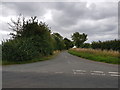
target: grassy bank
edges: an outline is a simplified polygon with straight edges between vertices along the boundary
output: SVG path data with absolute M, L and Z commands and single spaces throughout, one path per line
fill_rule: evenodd
M 24 64 L 36 62 L 42 61 L 49 60 L 53 58 L 58 55 L 60 51 L 54 51 L 53 55 L 52 55 L 41 57 L 36 58 L 28 61 L 18 62 L 14 62 L 4 61 L 3 59 L 2 64 L 2 65 L 6 65 L 19 64 Z
M 110 51 L 105 50 L 101 51 L 103 50 L 88 49 L 78 48 L 74 48 L 76 49 L 72 49 L 68 50 L 69 53 L 77 56 L 91 60 L 103 62 L 107 63 L 116 64 L 120 64 L 119 58 L 120 54 L 119 52 L 110 50 Z

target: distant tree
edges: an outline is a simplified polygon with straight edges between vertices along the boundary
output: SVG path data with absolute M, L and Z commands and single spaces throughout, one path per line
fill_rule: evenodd
M 91 45 L 92 48 L 95 49 L 107 50 L 111 50 L 112 49 L 113 50 L 120 51 L 120 40 L 115 40 L 117 39 L 113 40 L 103 41 L 98 40 L 100 41 L 93 41 Z
M 87 40 L 87 34 L 83 34 L 85 33 L 81 34 L 79 32 L 75 32 L 74 34 L 73 32 L 72 39 L 73 41 L 75 46 L 78 48 Z
M 89 43 L 85 43 L 80 47 L 85 48 L 91 48 L 91 44 Z
M 64 38 L 65 49 L 67 49 L 68 51 L 68 49 L 73 47 L 74 46 L 72 41 L 66 38 Z
M 56 50 L 63 50 L 65 46 L 64 44 L 63 37 L 58 33 L 53 33 L 52 35 L 55 41 L 55 45 L 54 46 Z

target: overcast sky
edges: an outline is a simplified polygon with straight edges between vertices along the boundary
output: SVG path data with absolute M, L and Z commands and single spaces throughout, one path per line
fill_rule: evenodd
M 0 41 L 4 39 L 6 39 L 10 37 L 8 34 L 13 31 L 8 29 L 8 24 L 6 23 L 10 22 L 10 19 L 13 18 L 13 19 L 17 17 L 20 13 L 25 17 L 28 18 L 32 16 L 37 16 L 39 20 L 46 22 L 51 28 L 52 32 L 56 32 L 60 33 L 63 37 L 66 37 L 70 39 L 72 34 L 75 32 L 85 33 L 88 35 L 88 39 L 87 42 L 89 42 L 101 40 L 101 41 L 117 39 L 118 37 L 118 3 L 116 2 L 74 2 L 5 2 L 0 4 L 0 11 L 2 11 L 2 14 L 0 14 L 0 23 L 0 33 L 2 37 L 0 37 Z

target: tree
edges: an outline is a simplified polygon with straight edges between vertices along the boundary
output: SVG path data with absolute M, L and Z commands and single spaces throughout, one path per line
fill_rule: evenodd
M 65 46 L 64 44 L 63 37 L 58 33 L 53 33 L 52 35 L 55 41 L 55 45 L 54 45 L 56 50 L 63 50 Z
M 17 19 L 17 20 L 13 20 L 13 19 L 11 19 L 11 23 L 8 23 L 9 26 L 9 29 L 13 30 L 13 32 L 15 32 L 15 33 L 10 33 L 11 36 L 12 36 L 13 39 L 15 39 L 21 37 L 21 33 L 23 32 L 23 29 L 25 24 L 25 18 L 24 17 L 22 17 L 22 15 L 20 14 Z M 16 33 L 16 34 L 15 34 Z
M 114 40 L 102 41 L 98 40 L 100 41 L 93 41 L 91 45 L 92 48 L 95 49 L 107 50 L 111 50 L 112 49 L 113 50 L 120 51 L 120 40 L 118 39 L 117 41 L 116 39 Z
M 82 46 L 82 48 L 91 48 L 91 44 L 89 43 L 84 43 Z
M 74 34 L 73 32 L 72 39 L 73 41 L 75 46 L 78 48 L 87 40 L 87 34 L 83 34 L 85 33 L 81 34 L 79 32 L 75 32 Z
M 66 38 L 64 38 L 65 49 L 67 49 L 68 51 L 68 49 L 73 47 L 74 46 L 72 41 Z
M 25 17 L 22 17 L 20 14 L 17 20 L 18 21 L 15 21 L 11 19 L 12 23 L 10 23 L 12 24 L 8 23 L 10 27 L 10 29 L 14 31 L 15 32 L 17 33 L 10 33 L 10 36 L 11 34 L 13 39 L 14 39 L 18 38 L 16 39 L 20 38 L 29 37 L 37 35 L 41 36 L 41 37 L 45 34 L 50 34 L 51 32 L 50 28 L 48 26 L 45 22 L 42 22 L 38 23 L 38 20 L 36 16 L 29 18 L 31 19 L 25 20 Z
M 34 17 L 29 18 L 31 19 L 25 20 L 24 16 L 23 18 L 19 16 L 17 21 L 13 21 L 11 18 L 12 22 L 13 23 L 9 24 L 11 28 L 14 32 L 16 32 L 17 33 L 13 33 L 9 34 L 12 35 L 12 39 L 8 40 L 7 41 L 2 43 L 3 56 L 3 60 L 10 61 L 9 59 L 11 59 L 13 62 L 15 59 L 16 63 L 18 61 L 23 61 L 33 59 L 39 56 L 45 56 L 50 55 L 52 54 L 54 49 L 53 45 L 53 41 L 50 28 L 49 28 L 47 24 L 42 22 L 38 23 L 38 20 L 37 21 L 36 16 Z M 12 53 L 13 52 L 15 53 Z

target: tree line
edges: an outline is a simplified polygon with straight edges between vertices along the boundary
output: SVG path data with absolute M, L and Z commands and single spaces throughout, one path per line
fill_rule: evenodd
M 14 31 L 14 33 L 10 33 L 10 35 L 13 37 L 10 39 L 8 39 L 2 42 L 2 60 L 7 61 L 13 61 L 18 62 L 30 60 L 35 58 L 40 57 L 51 55 L 53 54 L 53 51 L 58 50 L 67 50 L 75 46 L 78 48 L 93 48 L 97 49 L 100 48 L 101 50 L 100 46 L 104 46 L 101 48 L 105 50 L 109 43 L 110 45 L 113 50 L 112 46 L 120 42 L 116 40 L 110 43 L 107 42 L 106 44 L 102 42 L 94 42 L 91 44 L 87 43 L 83 43 L 87 40 L 87 34 L 83 33 L 81 34 L 78 32 L 73 33 L 71 37 L 72 38 L 72 42 L 71 40 L 67 38 L 63 38 L 63 36 L 58 33 L 52 33 L 52 31 L 50 27 L 44 22 L 39 21 L 36 16 L 34 17 L 32 17 L 27 20 L 23 17 L 19 16 L 17 20 L 15 21 L 11 19 L 11 21 L 13 22 L 9 23 L 10 29 Z M 117 49 L 113 49 L 116 50 L 120 48 L 118 48 Z
M 104 49 L 109 50 L 111 50 L 120 51 L 120 40 L 118 40 L 114 39 L 116 40 L 111 40 L 105 41 L 101 42 L 103 41 L 99 41 L 95 42 L 96 41 L 92 42 L 91 46 L 93 49 L 97 49 L 106 50 Z
M 8 39 L 2 42 L 2 60 L 7 61 L 15 61 L 19 62 L 33 59 L 39 57 L 41 57 L 51 55 L 53 54 L 53 51 L 58 50 L 65 50 L 73 47 L 74 45 L 72 41 L 67 38 L 63 38 L 59 33 L 52 33 L 52 32 L 49 26 L 44 22 L 39 22 L 36 16 L 31 18 L 27 20 L 23 17 L 19 16 L 17 20 L 15 21 L 11 19 L 12 23 L 9 23 L 10 29 L 14 31 L 14 33 L 10 33 L 10 35 L 13 37 L 10 39 Z

